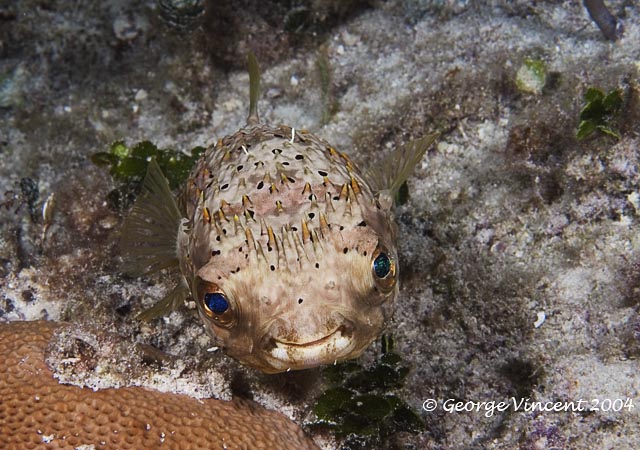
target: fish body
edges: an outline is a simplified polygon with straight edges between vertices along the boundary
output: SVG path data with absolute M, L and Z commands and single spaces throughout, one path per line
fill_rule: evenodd
M 177 207 L 157 165 L 152 161 L 140 195 L 126 223 L 122 243 L 138 272 L 148 272 L 177 263 L 185 281 L 148 313 L 149 318 L 181 304 L 187 294 L 194 299 L 205 328 L 230 355 L 243 363 L 268 373 L 308 368 L 356 357 L 379 335 L 391 318 L 398 289 L 398 267 L 391 198 L 437 136 L 430 135 L 409 145 L 365 174 L 356 167 L 347 156 L 313 134 L 287 126 L 271 126 L 259 123 L 255 106 L 256 89 L 252 89 L 252 113 L 246 127 L 220 140 L 205 152 L 194 169 L 181 196 L 181 208 Z

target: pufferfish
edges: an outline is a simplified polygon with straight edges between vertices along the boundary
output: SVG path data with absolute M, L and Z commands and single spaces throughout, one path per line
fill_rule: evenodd
M 191 296 L 207 331 L 226 353 L 242 363 L 267 373 L 304 369 L 357 357 L 378 337 L 391 318 L 398 289 L 398 258 L 395 242 L 396 232 L 391 209 L 395 194 L 438 135 L 434 133 L 405 145 L 366 172 L 360 171 L 347 155 L 313 134 L 284 125 L 272 126 L 260 123 L 257 111 L 259 72 L 254 56 L 249 56 L 250 112 L 246 126 L 207 149 L 195 166 L 180 196 L 175 199 L 157 163 L 151 159 L 141 191 L 123 228 L 121 246 L 129 261 L 129 272 L 143 274 L 178 265 L 182 275 L 180 284 L 155 306 L 140 315 L 146 319 L 164 315 Z

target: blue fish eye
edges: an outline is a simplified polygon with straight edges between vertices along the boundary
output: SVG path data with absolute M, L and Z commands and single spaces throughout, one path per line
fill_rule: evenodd
M 208 309 L 216 315 L 220 315 L 226 312 L 229 308 L 229 302 L 223 294 L 218 292 L 212 293 L 206 293 L 204 296 L 204 302 Z
M 391 271 L 391 266 L 392 264 L 390 258 L 384 253 L 380 253 L 373 262 L 373 268 L 375 275 L 379 278 L 385 278 Z

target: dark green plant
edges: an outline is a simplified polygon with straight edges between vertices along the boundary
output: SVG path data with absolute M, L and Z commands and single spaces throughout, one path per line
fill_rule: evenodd
M 623 105 L 622 89 L 613 89 L 606 94 L 602 91 L 596 88 L 588 88 L 584 96 L 584 105 L 580 113 L 578 129 L 576 135 L 577 139 L 583 139 L 591 135 L 597 131 L 613 137 L 619 139 L 621 134 L 614 128 L 614 124 L 620 113 Z
M 405 181 L 400 187 L 396 196 L 394 200 L 396 206 L 400 206 L 404 205 L 408 202 L 410 194 L 409 193 L 409 188 L 407 182 Z
M 409 370 L 398 354 L 393 351 L 393 339 L 383 335 L 381 355 L 373 366 L 365 369 L 353 360 L 325 368 L 322 373 L 330 386 L 317 400 L 314 410 L 318 420 L 310 425 L 314 427 L 323 427 L 331 429 L 337 437 L 347 437 L 344 448 L 358 449 L 379 447 L 388 436 L 401 431 L 416 432 L 424 429 L 424 424 L 418 415 L 401 399 L 391 392 L 402 387 Z
M 126 208 L 133 200 L 139 189 L 146 172 L 148 163 L 154 157 L 168 181 L 171 189 L 177 189 L 185 182 L 195 162 L 204 150 L 203 146 L 192 149 L 191 156 L 175 150 L 165 149 L 160 149 L 148 140 L 136 144 L 132 147 L 128 147 L 121 141 L 116 141 L 111 146 L 108 152 L 98 152 L 91 156 L 92 162 L 99 166 L 109 166 L 111 175 L 121 185 L 107 195 L 112 207 L 118 209 Z

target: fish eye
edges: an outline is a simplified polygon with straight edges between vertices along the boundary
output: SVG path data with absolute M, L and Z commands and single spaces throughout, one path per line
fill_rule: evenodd
M 215 283 L 211 283 L 198 278 L 198 298 L 207 317 L 220 326 L 227 327 L 234 325 L 236 316 L 232 303 L 221 289 Z
M 391 261 L 387 254 L 380 252 L 373 262 L 373 268 L 375 275 L 379 278 L 385 278 L 391 271 Z
M 207 293 L 204 296 L 204 304 L 213 314 L 217 315 L 221 315 L 227 311 L 229 307 L 229 303 L 223 293 L 217 292 Z
M 396 277 L 397 267 L 394 257 L 384 247 L 379 245 L 376 249 L 372 257 L 371 269 L 377 284 L 384 293 L 388 293 L 392 291 L 396 283 Z

